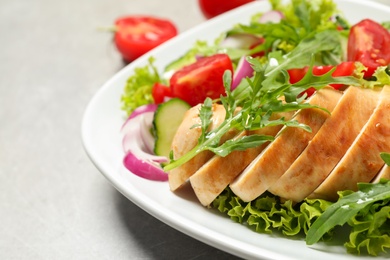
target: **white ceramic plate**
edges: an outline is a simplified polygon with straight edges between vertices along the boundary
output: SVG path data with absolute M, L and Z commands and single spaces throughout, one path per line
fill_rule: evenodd
M 126 80 L 132 73 L 135 67 L 144 66 L 149 56 L 154 56 L 156 60 L 156 66 L 161 69 L 168 63 L 186 51 L 188 47 L 193 45 L 196 40 L 213 40 L 222 32 L 230 28 L 237 23 L 247 23 L 250 16 L 256 12 L 269 10 L 269 4 L 265 1 L 258 1 L 242 7 L 211 20 L 192 29 L 155 49 L 146 55 L 133 62 L 118 73 L 101 88 L 90 102 L 85 112 L 82 124 L 82 139 L 86 151 L 95 165 L 112 184 L 129 199 L 153 216 L 184 233 L 217 248 L 247 259 L 257 258 L 280 259 L 354 259 L 355 257 L 345 253 L 344 247 L 339 244 L 332 246 L 325 246 L 320 243 L 309 248 L 303 240 L 286 238 L 275 235 L 258 234 L 239 224 L 233 222 L 227 217 L 200 205 L 190 189 L 175 194 L 170 191 L 167 183 L 150 181 L 137 177 L 126 170 L 122 164 L 123 155 L 121 141 L 120 128 L 124 121 L 124 115 L 120 108 L 120 99 Z M 335 1 L 351 23 L 355 23 L 366 17 L 381 21 L 390 20 L 390 7 L 368 1 L 350 0 L 339 0 Z

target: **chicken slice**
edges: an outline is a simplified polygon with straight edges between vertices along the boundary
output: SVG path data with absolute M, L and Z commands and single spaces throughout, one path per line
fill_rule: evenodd
M 350 86 L 344 93 L 342 97 L 332 113 L 331 117 L 327 120 L 302 153 L 282 176 L 268 191 L 285 199 L 289 199 L 296 202 L 300 202 L 314 191 L 325 179 L 346 152 L 366 123 L 373 112 L 378 102 L 380 94 L 379 90 L 366 89 Z
M 201 134 L 201 127 L 192 127 L 201 123 L 199 116 L 200 104 L 189 109 L 186 113 L 174 137 L 171 146 L 175 160 L 179 158 L 195 147 L 198 143 L 198 139 Z M 169 182 L 170 189 L 173 191 L 183 185 L 189 178 L 195 172 L 215 154 L 209 151 L 203 151 L 187 162 L 178 167 L 175 168 L 168 172 Z M 212 121 L 209 130 L 215 129 L 217 127 L 224 121 L 226 113 L 223 105 L 213 104 L 212 110 L 213 114 L 211 119 Z M 222 142 L 233 137 L 238 132 L 230 131 L 223 136 L 221 142 Z
M 321 109 L 313 108 L 300 110 L 295 117 L 296 120 L 311 127 L 312 132 L 308 132 L 300 128 L 284 127 L 280 132 L 275 140 L 268 146 L 264 150 L 230 185 L 231 190 L 244 201 L 249 201 L 253 200 L 266 191 L 289 167 L 304 149 L 323 124 L 330 114 Z M 330 112 L 333 110 L 342 95 L 342 93 L 331 88 L 324 88 L 311 97 L 309 101 L 310 104 L 325 108 Z
M 382 169 L 380 171 L 371 182 L 374 183 L 380 183 L 378 182 L 382 179 L 385 179 L 390 180 L 390 167 L 388 165 L 384 165 Z
M 385 86 L 382 90 L 378 105 L 358 136 L 340 161 L 325 180 L 309 197 L 312 198 L 320 198 L 334 201 L 338 199 L 337 191 L 350 190 L 357 191 L 357 182 L 370 182 L 381 169 L 384 163 L 380 156 L 380 152 L 390 152 L 390 146 L 390 86 Z
M 195 193 L 202 205 L 207 206 L 223 191 L 262 150 L 268 145 L 268 142 L 257 147 L 251 148 L 241 151 L 234 151 L 225 157 L 215 155 L 194 174 L 189 179 Z M 265 127 L 255 131 L 247 133 L 246 131 L 240 133 L 234 138 L 239 138 L 248 135 L 253 134 L 275 136 L 282 127 L 281 125 L 277 126 Z M 273 120 L 283 117 L 288 120 L 292 117 L 293 112 L 288 112 L 284 113 L 271 115 Z

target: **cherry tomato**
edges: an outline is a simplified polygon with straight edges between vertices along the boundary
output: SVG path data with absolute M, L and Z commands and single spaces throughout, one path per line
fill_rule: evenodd
M 125 61 L 130 62 L 147 52 L 164 42 L 177 35 L 177 30 L 174 24 L 167 20 L 149 16 L 128 16 L 117 19 L 115 22 L 116 30 L 114 37 L 115 44 L 118 50 L 122 55 Z
M 342 62 L 341 64 L 337 65 L 335 70 L 332 74 L 333 77 L 347 76 L 351 76 L 354 72 L 355 68 L 354 62 Z M 296 69 L 292 69 L 288 70 L 288 71 L 290 78 L 290 83 L 293 84 L 301 80 L 307 72 L 308 71 L 308 67 L 303 67 L 305 68 Z M 324 74 L 330 71 L 334 66 L 330 65 L 325 65 L 327 66 L 314 66 L 313 69 L 313 75 L 319 76 Z M 310 96 L 315 92 L 315 88 L 310 88 L 305 91 L 308 96 Z M 335 89 L 339 89 L 344 86 L 342 84 L 329 84 Z
M 351 27 L 348 42 L 348 48 L 347 55 L 349 61 L 358 61 L 368 68 L 365 73 L 365 77 L 371 77 L 378 66 L 387 66 L 390 62 L 390 33 L 381 25 L 369 19 L 365 19 Z
M 212 18 L 225 12 L 250 2 L 255 1 L 253 0 L 198 0 L 199 5 L 202 12 L 204 16 L 208 19 Z
M 155 83 L 153 86 L 152 91 L 152 95 L 155 103 L 158 104 L 163 103 L 166 99 L 167 98 L 172 97 L 172 93 L 170 87 L 165 85 L 161 83 Z
M 233 71 L 232 63 L 228 55 L 224 54 L 214 54 L 216 55 L 201 58 L 192 64 L 184 67 L 173 74 L 170 80 L 170 85 L 173 96 L 177 97 L 182 99 L 191 105 L 194 106 L 200 103 L 203 103 L 206 97 L 209 97 L 213 99 L 217 98 L 226 93 L 223 84 L 223 75 L 226 70 Z

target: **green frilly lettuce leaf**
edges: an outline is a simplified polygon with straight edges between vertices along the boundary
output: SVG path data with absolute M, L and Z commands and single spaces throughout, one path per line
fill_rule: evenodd
M 128 78 L 123 93 L 121 97 L 122 109 L 124 111 L 129 115 L 133 112 L 133 110 L 140 106 L 152 103 L 154 102 L 152 95 L 152 88 L 155 82 L 161 82 L 161 78 L 157 70 L 153 64 L 154 58 L 150 57 L 147 65 L 143 67 L 138 67 L 134 69 L 134 74 Z
M 387 253 L 386 249 L 390 248 L 390 180 L 382 180 L 378 183 L 358 183 L 358 192 L 348 191 L 339 192 L 340 199 L 335 203 L 320 199 L 307 199 L 300 203 L 294 204 L 288 200 L 283 202 L 271 194 L 266 194 L 250 202 L 243 202 L 228 188 L 214 200 L 211 206 L 221 212 L 228 215 L 233 221 L 244 224 L 256 232 L 268 234 L 276 232 L 288 236 L 296 236 L 306 240 L 307 245 L 311 245 L 321 240 L 328 241 L 341 234 L 336 232 L 349 232 L 348 239 L 344 244 L 347 252 L 357 255 L 367 255 L 376 256 L 380 254 Z M 342 229 L 336 229 L 336 226 L 346 226 Z
M 216 198 L 212 204 L 212 207 L 217 209 L 221 212 L 227 214 L 233 221 L 244 224 L 259 233 L 265 233 L 269 234 L 275 232 L 280 232 L 287 236 L 294 236 L 306 234 L 312 224 L 332 203 L 324 200 L 307 200 L 299 205 L 295 205 L 290 201 L 281 202 L 278 198 L 272 195 L 263 196 L 249 203 L 244 202 L 234 195 L 230 189 L 226 189 L 223 193 Z M 333 233 L 330 230 L 329 234 Z

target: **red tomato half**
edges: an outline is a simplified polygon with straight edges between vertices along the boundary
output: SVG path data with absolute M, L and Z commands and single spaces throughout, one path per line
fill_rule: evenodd
M 387 66 L 390 62 L 390 33 L 381 25 L 369 19 L 365 19 L 351 27 L 348 42 L 348 61 L 359 61 L 369 69 L 365 73 L 365 77 L 371 77 L 378 66 Z
M 202 12 L 204 16 L 208 19 L 209 19 L 225 12 L 235 8 L 242 5 L 254 1 L 252 0 L 198 0 L 199 5 Z
M 127 16 L 117 19 L 115 23 L 116 29 L 114 38 L 115 44 L 117 48 L 127 62 L 130 62 L 147 52 L 164 42 L 177 35 L 177 30 L 173 23 L 167 20 L 148 16 Z
M 223 84 L 223 75 L 226 70 L 233 71 L 232 63 L 228 55 L 224 54 L 216 54 L 212 56 L 201 58 L 196 62 L 190 65 L 184 67 L 173 74 L 170 80 L 170 85 L 173 96 L 180 98 L 188 103 L 192 106 L 203 103 L 206 97 L 209 97 L 213 99 L 217 98 L 226 93 Z
M 172 93 L 170 87 L 167 86 L 161 83 L 155 83 L 153 86 L 152 90 L 152 94 L 154 101 L 155 104 L 159 104 L 164 102 L 166 98 L 172 97 Z

